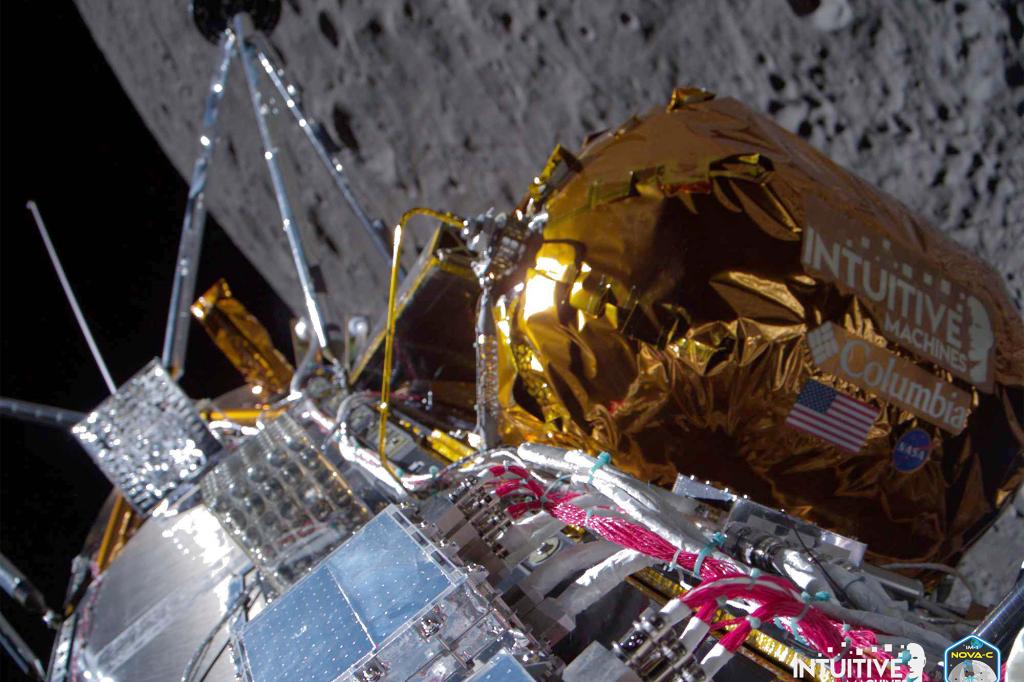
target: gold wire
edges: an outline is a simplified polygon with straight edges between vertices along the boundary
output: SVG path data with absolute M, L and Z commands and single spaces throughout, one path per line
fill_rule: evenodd
M 405 227 L 407 222 L 416 215 L 422 215 L 434 218 L 445 224 L 461 229 L 466 221 L 451 213 L 438 211 L 421 207 L 417 207 L 404 212 L 394 230 L 392 263 L 388 297 L 382 384 L 380 395 L 380 412 L 378 450 L 381 466 L 401 485 L 401 478 L 386 456 L 387 420 L 390 414 L 391 377 L 393 360 L 393 349 L 396 321 L 396 303 L 400 265 Z
M 116 495 L 101 541 L 97 554 L 96 562 L 100 571 L 104 571 L 112 559 L 113 549 L 116 539 L 117 531 L 125 512 L 129 508 L 123 496 Z

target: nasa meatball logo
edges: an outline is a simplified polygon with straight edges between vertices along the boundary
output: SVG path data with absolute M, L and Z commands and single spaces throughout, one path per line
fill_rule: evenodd
M 1000 682 L 1002 669 L 1000 651 L 990 643 L 976 636 L 972 635 L 959 641 L 947 649 L 944 657 L 946 682 Z
M 932 440 L 930 435 L 922 429 L 913 429 L 902 436 L 897 443 L 892 452 L 893 465 L 898 471 L 906 473 L 912 472 L 920 468 L 929 457 L 932 447 Z

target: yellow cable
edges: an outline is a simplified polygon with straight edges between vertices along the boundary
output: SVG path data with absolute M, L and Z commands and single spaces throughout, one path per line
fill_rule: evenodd
M 443 223 L 461 229 L 465 224 L 466 220 L 450 212 L 436 211 L 428 208 L 416 207 L 405 212 L 400 219 L 399 225 L 404 226 L 408 220 L 417 215 L 423 215 L 434 218 Z
M 382 467 L 401 485 L 401 479 L 397 472 L 386 457 L 387 420 L 390 413 L 390 396 L 394 338 L 396 322 L 396 303 L 399 273 L 403 242 L 404 229 L 407 222 L 416 215 L 423 215 L 434 218 L 448 225 L 462 229 L 465 220 L 451 213 L 437 211 L 427 208 L 417 207 L 404 212 L 394 230 L 392 264 L 389 287 L 382 384 L 380 396 L 380 413 L 378 451 Z
M 118 494 L 115 498 L 111 510 L 101 541 L 97 554 L 96 563 L 100 572 L 104 571 L 110 562 L 112 555 L 112 550 L 115 540 L 115 536 L 124 510 L 128 508 L 124 497 Z

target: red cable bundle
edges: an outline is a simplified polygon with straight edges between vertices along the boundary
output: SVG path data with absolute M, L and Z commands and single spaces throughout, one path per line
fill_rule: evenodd
M 500 497 L 507 497 L 517 492 L 525 490 L 527 499 L 509 506 L 506 511 L 514 518 L 518 518 L 528 511 L 543 510 L 567 524 L 588 529 L 611 542 L 683 568 L 692 572 L 696 564 L 698 554 L 680 551 L 666 540 L 639 524 L 618 517 L 606 516 L 591 513 L 569 502 L 577 493 L 552 494 L 531 477 L 528 471 L 518 466 L 495 466 L 490 469 L 491 474 L 497 477 L 510 473 L 518 478 L 498 481 L 494 492 Z M 709 580 L 734 575 L 743 575 L 740 571 L 727 562 L 709 558 L 701 565 L 701 578 Z
M 892 659 L 889 653 L 875 650 L 876 636 L 869 630 L 850 631 L 811 605 L 813 599 L 790 582 L 777 576 L 763 575 L 758 571 L 749 576 L 730 563 L 706 557 L 700 567 L 701 585 L 680 598 L 697 614 L 697 618 L 710 624 L 721 602 L 741 600 L 759 604 L 750 616 L 714 624 L 714 629 L 737 626 L 719 641 L 729 651 L 736 651 L 763 619 L 790 618 L 793 634 L 801 637 L 824 657 L 839 660 L 856 650 L 873 651 L 879 660 Z M 640 524 L 615 516 L 604 516 L 589 512 L 570 502 L 578 493 L 552 493 L 557 480 L 545 488 L 523 467 L 498 465 L 488 470 L 494 478 L 495 493 L 500 499 L 522 494 L 523 499 L 508 506 L 506 512 L 515 519 L 530 511 L 544 511 L 567 524 L 588 529 L 610 542 L 693 572 L 701 555 L 683 551 Z M 852 681 L 865 678 L 855 673 L 849 673 L 843 678 Z M 871 679 L 890 679 L 876 674 Z M 510 473 L 514 478 L 503 478 Z

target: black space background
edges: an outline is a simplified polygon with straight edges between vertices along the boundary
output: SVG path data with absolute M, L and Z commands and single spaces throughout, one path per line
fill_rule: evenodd
M 85 411 L 101 402 L 107 391 L 78 330 L 25 203 L 30 199 L 37 201 L 64 267 L 116 383 L 122 383 L 160 352 L 171 280 L 187 186 L 159 148 L 118 83 L 71 1 L 4 0 L 0 16 L 0 337 L 0 395 Z M 70 564 L 111 487 L 82 450 L 62 431 L 1 419 L 0 424 L 0 550 L 40 587 L 55 609 L 63 602 Z M 279 347 L 288 354 L 287 309 L 211 217 L 207 223 L 197 294 L 223 275 L 250 310 L 269 327 Z M 240 378 L 200 328 L 193 326 L 183 387 L 192 398 L 215 396 L 240 384 Z M 52 639 L 48 631 L 3 596 L 3 612 L 46 664 Z M 16 669 L 1 652 L 0 678 L 21 679 Z M 200 119 L 202 102 L 197 98 L 194 117 Z

